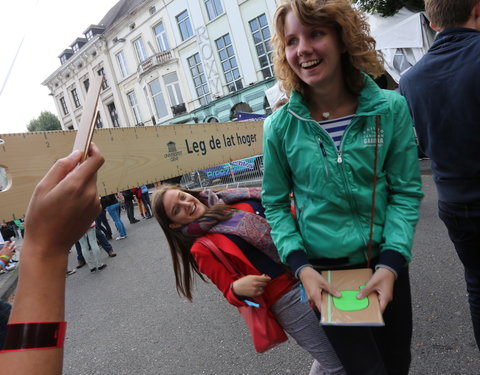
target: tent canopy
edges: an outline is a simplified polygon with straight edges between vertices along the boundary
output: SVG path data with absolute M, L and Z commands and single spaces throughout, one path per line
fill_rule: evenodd
M 412 66 L 427 52 L 433 42 L 435 35 L 435 31 L 430 28 L 429 23 L 423 12 L 414 12 L 402 7 L 402 9 L 392 17 L 383 17 L 377 14 L 367 14 L 367 18 L 370 25 L 372 35 L 376 41 L 376 49 L 381 52 L 385 60 L 385 68 L 395 81 L 398 83 L 402 74 L 406 72 Z

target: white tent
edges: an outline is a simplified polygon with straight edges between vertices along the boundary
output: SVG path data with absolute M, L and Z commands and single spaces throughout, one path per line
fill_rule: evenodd
M 403 7 L 398 13 L 390 17 L 383 17 L 377 14 L 368 14 L 368 21 L 370 25 L 372 35 L 376 41 L 376 49 L 382 53 L 385 61 L 385 69 L 398 84 L 400 76 L 408 70 L 412 66 L 426 53 L 433 42 L 436 32 L 429 27 L 429 23 L 425 16 L 422 12 L 413 12 Z

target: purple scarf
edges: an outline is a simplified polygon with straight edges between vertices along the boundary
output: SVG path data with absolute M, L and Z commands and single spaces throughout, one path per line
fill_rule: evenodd
M 256 248 L 277 263 L 281 264 L 279 256 L 270 234 L 271 229 L 266 219 L 259 215 L 245 211 L 233 209 L 233 215 L 228 219 L 223 222 L 211 217 L 203 217 L 193 222 L 182 227 L 181 231 L 185 236 L 192 237 L 199 237 L 207 233 L 213 233 L 230 234 L 238 236 Z M 261 200 L 261 188 L 238 188 L 221 191 L 216 193 L 208 189 L 206 189 L 199 194 L 199 200 L 209 207 L 219 204 L 233 204 L 248 199 Z

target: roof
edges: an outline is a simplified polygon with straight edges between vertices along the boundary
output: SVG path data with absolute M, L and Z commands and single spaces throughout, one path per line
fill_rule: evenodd
M 112 7 L 102 19 L 98 24 L 104 26 L 106 30 L 110 29 L 115 23 L 136 8 L 142 3 L 148 0 L 119 0 L 117 4 Z
M 76 44 L 78 43 L 81 44 L 85 44 L 87 41 L 87 39 L 85 38 L 78 37 L 80 38 L 76 38 L 74 42 L 71 45 L 70 43 L 70 47 L 72 47 Z

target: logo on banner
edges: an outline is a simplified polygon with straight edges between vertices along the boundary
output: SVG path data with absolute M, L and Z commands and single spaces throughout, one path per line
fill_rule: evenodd
M 175 142 L 171 141 L 170 140 L 167 144 L 167 146 L 168 152 L 164 154 L 164 158 L 169 159 L 171 160 L 169 161 L 177 161 L 182 154 L 182 151 L 177 151 L 176 145 Z

